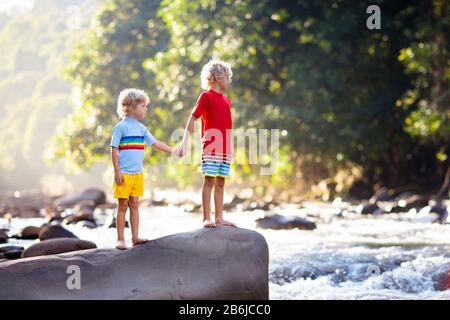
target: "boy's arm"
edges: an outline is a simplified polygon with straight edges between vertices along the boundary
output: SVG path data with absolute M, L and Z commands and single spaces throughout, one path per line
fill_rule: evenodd
M 117 148 L 113 147 L 111 147 L 111 157 L 114 169 L 115 181 L 118 185 L 121 185 L 123 180 L 122 175 L 120 171 L 119 163 L 118 158 L 118 152 Z
M 156 140 L 151 146 L 156 149 L 160 151 L 166 152 L 168 153 L 172 153 L 174 152 L 174 148 L 171 147 L 160 141 Z
M 175 151 L 177 156 L 180 157 L 184 156 L 186 154 L 189 144 L 190 135 L 193 133 L 194 128 L 194 124 L 195 122 L 198 118 L 191 114 L 187 122 L 187 123 L 184 134 L 182 143 L 181 144 Z

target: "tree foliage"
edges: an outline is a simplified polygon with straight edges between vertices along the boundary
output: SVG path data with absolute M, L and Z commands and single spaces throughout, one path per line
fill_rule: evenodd
M 284 173 L 295 179 L 295 168 L 287 165 L 301 158 L 304 163 L 322 167 L 329 175 L 350 163 L 361 167 L 370 183 L 379 182 L 394 186 L 414 182 L 425 174 L 439 181 L 448 162 L 449 122 L 448 86 L 449 74 L 448 35 L 450 6 L 448 1 L 353 1 L 337 0 L 330 2 L 305 1 L 205 0 L 136 1 L 110 0 L 105 2 L 93 26 L 72 54 L 67 73 L 79 90 L 80 103 L 76 110 L 67 120 L 57 138 L 55 156 L 67 156 L 80 165 L 89 165 L 98 156 L 106 156 L 111 126 L 118 118 L 114 115 L 116 94 L 124 87 L 141 87 L 150 93 L 152 111 L 146 123 L 159 138 L 168 140 L 171 130 L 182 127 L 199 93 L 199 73 L 203 64 L 213 57 L 226 60 L 232 64 L 235 74 L 229 94 L 232 102 L 235 128 L 282 128 L 283 156 L 287 157 Z M 368 4 L 378 4 L 382 13 L 382 30 L 367 30 L 366 25 Z

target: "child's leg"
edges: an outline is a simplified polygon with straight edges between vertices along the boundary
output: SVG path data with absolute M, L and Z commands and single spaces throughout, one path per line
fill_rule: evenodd
M 116 220 L 116 226 L 118 243 L 117 246 L 122 248 L 123 246 L 124 248 L 124 239 L 125 219 L 126 213 L 128 206 L 128 199 L 120 198 L 118 200 L 118 206 Z
M 139 230 L 139 197 L 134 196 L 130 196 L 128 205 L 130 209 L 130 220 L 132 235 L 132 239 L 133 245 L 136 245 L 148 242 L 150 240 L 138 238 L 140 237 L 138 236 Z
M 220 224 L 232 226 L 236 226 L 233 222 L 227 221 L 223 219 L 223 207 L 224 189 L 225 179 L 222 177 L 216 177 L 215 180 L 214 191 L 215 213 L 215 220 L 216 224 Z
M 203 222 L 205 227 L 215 227 L 214 223 L 212 223 L 210 213 L 210 205 L 211 193 L 214 183 L 214 178 L 212 177 L 205 176 L 204 179 L 202 189 L 202 202 L 203 218 Z

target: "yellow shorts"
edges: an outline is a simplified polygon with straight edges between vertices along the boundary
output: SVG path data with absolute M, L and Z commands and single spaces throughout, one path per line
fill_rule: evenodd
M 143 184 L 143 172 L 134 174 L 130 174 L 122 173 L 123 181 L 121 185 L 118 185 L 114 180 L 113 186 L 114 198 L 128 198 L 131 196 L 142 197 L 144 189 Z

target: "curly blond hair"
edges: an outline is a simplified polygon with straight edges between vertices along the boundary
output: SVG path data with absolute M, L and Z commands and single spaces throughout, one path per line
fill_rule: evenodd
M 135 109 L 138 105 L 143 102 L 147 105 L 149 104 L 150 100 L 146 93 L 142 90 L 134 88 L 126 88 L 121 91 L 118 97 L 117 106 L 117 113 L 121 119 L 125 118 L 129 114 L 131 110 Z
M 231 68 L 230 64 L 223 61 L 213 59 L 203 66 L 200 74 L 201 84 L 202 89 L 207 90 L 211 84 L 215 82 L 218 77 L 226 76 L 230 82 L 233 74 Z

